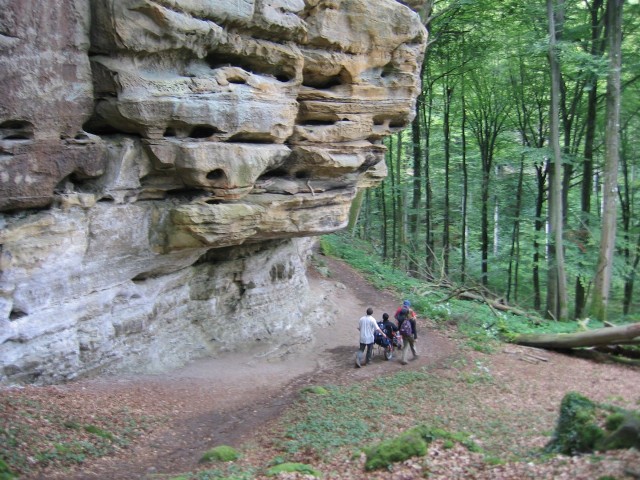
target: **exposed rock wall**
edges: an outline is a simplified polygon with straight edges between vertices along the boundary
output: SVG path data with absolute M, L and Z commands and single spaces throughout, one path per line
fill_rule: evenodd
M 321 304 L 310 298 L 304 268 L 314 236 L 344 228 L 356 190 L 377 184 L 386 174 L 381 138 L 405 127 L 413 117 L 426 34 L 415 11 L 420 1 L 365 0 L 0 0 L 0 143 L 0 383 L 61 381 L 106 368 L 157 371 L 224 350 L 266 345 L 266 349 L 309 340 L 309 325 L 323 316 Z

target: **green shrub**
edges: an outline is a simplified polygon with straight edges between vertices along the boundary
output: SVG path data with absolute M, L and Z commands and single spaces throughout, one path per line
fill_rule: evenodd
M 266 476 L 275 476 L 283 472 L 287 473 L 296 472 L 316 477 L 320 477 L 322 475 L 321 472 L 306 464 L 300 463 L 282 463 L 268 469 L 266 472 Z
M 205 463 L 217 461 L 218 462 L 229 462 L 237 460 L 240 456 L 239 452 L 231 446 L 221 445 L 211 449 L 204 453 L 200 460 L 201 463 Z

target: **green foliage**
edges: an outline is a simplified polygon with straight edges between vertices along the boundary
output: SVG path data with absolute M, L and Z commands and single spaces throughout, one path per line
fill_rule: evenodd
M 277 465 L 270 468 L 266 471 L 266 476 L 275 476 L 282 472 L 287 473 L 296 472 L 316 477 L 320 477 L 322 474 L 321 472 L 306 464 L 300 463 L 284 463 Z
M 12 480 L 18 478 L 9 468 L 7 464 L 2 460 L 0 458 L 0 480 Z
M 237 460 L 240 456 L 239 452 L 232 447 L 225 445 L 221 445 L 211 449 L 204 453 L 200 459 L 200 463 L 217 462 L 231 462 Z

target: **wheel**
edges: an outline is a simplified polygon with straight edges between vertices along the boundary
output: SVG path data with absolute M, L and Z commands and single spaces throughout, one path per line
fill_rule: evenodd
M 390 360 L 391 359 L 393 355 L 393 351 L 391 346 L 389 346 L 385 348 L 384 352 L 384 356 L 386 360 Z

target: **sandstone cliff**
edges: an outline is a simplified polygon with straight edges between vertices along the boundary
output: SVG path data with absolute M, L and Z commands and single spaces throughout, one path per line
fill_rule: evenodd
M 386 174 L 381 138 L 405 127 L 412 120 L 426 33 L 415 11 L 419 1 L 365 0 L 0 0 L 0 201 L 0 383 L 58 382 L 105 369 L 164 370 L 200 356 L 237 348 L 273 350 L 309 340 L 309 325 L 325 316 L 322 299 L 311 298 L 304 272 L 313 237 L 346 227 L 350 205 L 358 189 L 376 185 Z

